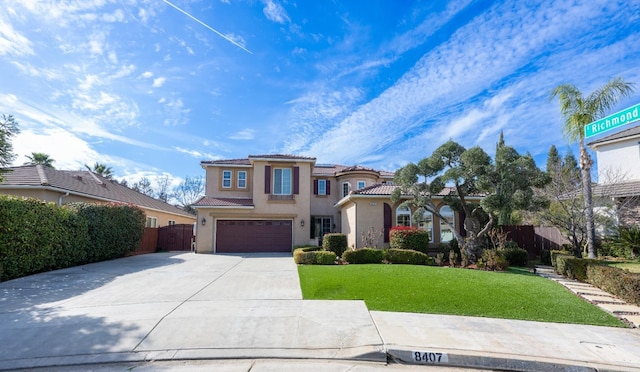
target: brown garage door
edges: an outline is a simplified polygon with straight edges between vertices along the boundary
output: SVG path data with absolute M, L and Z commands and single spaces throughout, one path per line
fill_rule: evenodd
M 216 232 L 216 252 L 221 253 L 271 252 L 291 252 L 292 248 L 292 220 L 218 220 Z

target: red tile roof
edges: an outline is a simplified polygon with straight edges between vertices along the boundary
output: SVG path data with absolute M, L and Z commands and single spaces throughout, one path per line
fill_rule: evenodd
M 254 207 L 253 199 L 241 198 L 218 198 L 208 197 L 204 196 L 191 206 L 196 208 L 199 207 Z
M 266 155 L 249 155 L 248 157 L 249 159 L 254 158 L 263 158 L 274 159 L 295 160 L 311 160 L 315 161 L 317 159 L 314 157 L 309 157 L 299 156 L 288 154 L 268 154 Z
M 86 170 L 82 171 L 73 171 L 59 170 L 37 165 L 35 166 L 25 166 L 6 168 L 10 171 L 4 175 L 5 180 L 0 185 L 0 190 L 9 190 L 16 187 L 31 187 L 35 189 L 50 188 L 82 195 L 86 197 L 109 201 L 127 203 L 188 217 L 195 217 L 182 209 L 146 195 Z
M 352 194 L 357 195 L 372 195 L 387 196 L 392 194 L 395 189 L 400 186 L 394 185 L 386 184 L 375 184 L 356 191 L 353 191 Z M 446 187 L 435 196 L 446 196 L 455 194 L 455 188 L 451 187 Z

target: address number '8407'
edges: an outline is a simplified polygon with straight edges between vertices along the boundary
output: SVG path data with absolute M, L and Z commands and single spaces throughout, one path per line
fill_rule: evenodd
M 433 364 L 444 363 L 448 363 L 448 354 L 439 352 L 417 351 L 413 351 L 412 356 L 414 361 L 420 363 Z

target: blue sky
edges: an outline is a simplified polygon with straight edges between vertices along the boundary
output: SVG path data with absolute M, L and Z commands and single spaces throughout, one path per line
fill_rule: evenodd
M 640 2 L 603 0 L 567 1 L 394 1 L 176 0 L 98 0 L 22 1 L 0 0 L 0 112 L 16 116 L 23 132 L 13 140 L 17 166 L 32 152 L 45 152 L 55 159 L 58 169 L 77 169 L 97 161 L 111 166 L 118 177 L 134 182 L 143 176 L 153 179 L 166 173 L 176 178 L 201 175 L 200 160 L 243 158 L 250 154 L 286 153 L 316 157 L 318 162 L 368 166 L 392 171 L 410 161 L 418 161 L 450 138 L 467 147 L 479 145 L 492 154 L 500 131 L 504 131 L 506 143 L 533 155 L 542 166 L 551 143 L 563 151 L 569 148 L 562 135 L 558 101 L 549 101 L 549 91 L 560 83 L 573 83 L 586 94 L 615 76 L 640 84 Z M 620 103 L 618 110 L 640 102 L 640 85 L 636 94 Z

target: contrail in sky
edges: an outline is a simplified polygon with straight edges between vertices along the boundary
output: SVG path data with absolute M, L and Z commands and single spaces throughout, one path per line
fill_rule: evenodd
M 163 0 L 163 2 L 177 10 L 203 26 L 217 34 L 226 40 L 250 54 L 254 54 L 252 52 L 230 38 L 201 21 L 185 11 L 181 9 L 167 0 Z

